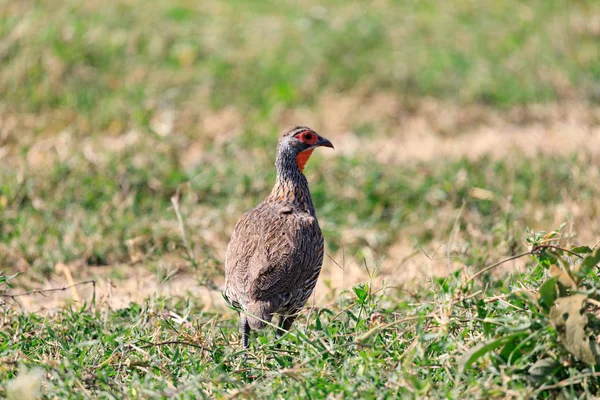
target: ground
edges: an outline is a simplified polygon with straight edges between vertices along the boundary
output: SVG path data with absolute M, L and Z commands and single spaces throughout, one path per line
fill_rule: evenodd
M 600 238 L 600 62 L 600 8 L 596 2 L 498 1 L 487 5 L 465 2 L 435 4 L 408 1 L 344 2 L 219 2 L 61 1 L 0 2 L 0 276 L 20 275 L 0 285 L 2 295 L 54 288 L 67 289 L 3 299 L 0 344 L 0 397 L 15 393 L 14 377 L 30 377 L 46 397 L 268 396 L 272 397 L 421 396 L 517 397 L 598 394 L 597 372 L 565 349 L 542 300 L 530 304 L 514 293 L 524 290 L 536 296 L 551 273 L 542 253 L 509 261 L 468 282 L 480 269 L 530 249 L 534 232 L 553 230 L 565 224 L 553 243 L 567 250 L 584 244 L 595 250 Z M 276 349 L 271 331 L 255 336 L 248 360 L 240 358 L 236 312 L 227 308 L 221 296 L 225 247 L 237 218 L 267 195 L 273 182 L 276 135 L 295 125 L 308 125 L 335 143 L 336 151 L 316 151 L 305 169 L 325 237 L 327 254 L 315 296 L 295 328 Z M 538 379 L 529 369 L 546 358 L 558 364 L 548 380 Z M 579 265 L 578 257 L 562 252 L 566 265 Z M 470 358 L 486 342 L 481 357 Z

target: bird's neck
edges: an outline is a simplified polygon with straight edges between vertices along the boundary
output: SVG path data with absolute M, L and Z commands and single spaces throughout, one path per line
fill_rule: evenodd
M 279 151 L 275 163 L 277 174 L 276 182 L 269 196 L 270 200 L 279 202 L 283 202 L 300 205 L 312 210 L 313 206 L 308 185 L 307 179 L 300 169 L 297 160 L 297 155 L 292 152 Z

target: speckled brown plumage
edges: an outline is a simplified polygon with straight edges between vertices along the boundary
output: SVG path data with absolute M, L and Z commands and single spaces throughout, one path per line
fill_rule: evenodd
M 276 160 L 277 178 L 272 191 L 264 201 L 241 217 L 235 228 L 227 249 L 226 266 L 225 298 L 235 307 L 241 309 L 240 322 L 243 346 L 248 347 L 248 336 L 250 329 L 262 329 L 276 313 L 279 317 L 279 332 L 287 331 L 313 291 L 318 278 L 323 260 L 324 242 L 315 212 L 306 178 L 302 171 L 313 149 L 320 146 L 333 147 L 329 141 L 307 127 L 296 127 L 282 136 L 279 141 Z

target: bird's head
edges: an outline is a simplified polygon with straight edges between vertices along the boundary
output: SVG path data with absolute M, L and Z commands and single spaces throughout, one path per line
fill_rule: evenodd
M 327 139 L 321 136 L 313 130 L 307 127 L 303 127 L 299 126 L 292 129 L 284 134 L 280 137 L 278 149 L 280 153 L 284 153 L 295 158 L 296 163 L 301 172 L 302 172 L 307 161 L 315 148 L 321 146 L 334 148 L 333 144 Z

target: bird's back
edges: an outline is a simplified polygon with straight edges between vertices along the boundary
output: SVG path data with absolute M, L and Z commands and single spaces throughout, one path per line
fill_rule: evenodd
M 323 237 L 311 203 L 308 207 L 282 201 L 272 201 L 268 199 L 242 216 L 235 228 L 227 250 L 226 259 L 226 280 L 225 295 L 232 304 L 269 322 L 274 312 L 281 314 L 298 311 L 305 303 L 315 286 L 323 260 Z

